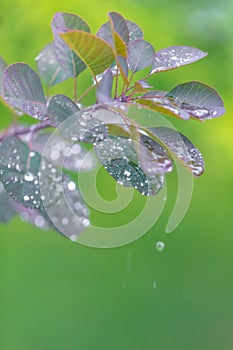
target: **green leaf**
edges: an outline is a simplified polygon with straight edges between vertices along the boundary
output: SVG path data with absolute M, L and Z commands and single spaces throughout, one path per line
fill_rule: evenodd
M 68 31 L 74 30 L 78 30 L 86 32 L 90 32 L 90 29 L 87 23 L 80 17 L 76 15 L 68 13 L 63 12 L 59 12 L 54 15 L 51 25 L 54 37 L 54 42 L 55 52 L 58 60 L 61 66 L 65 72 L 69 77 L 75 77 L 79 75 L 83 71 L 86 69 L 86 65 L 83 61 L 64 41 L 59 34 L 64 33 Z
M 170 98 L 173 104 L 179 108 L 183 110 L 189 114 L 189 116 L 199 120 L 210 119 L 218 117 L 225 113 L 224 105 L 222 100 L 216 91 L 212 88 L 200 82 L 193 81 L 187 83 L 181 84 L 172 89 L 169 93 L 166 94 L 166 97 Z
M 28 146 L 26 145 L 16 137 L 3 140 L 0 146 L 0 179 L 5 189 L 12 198 L 17 202 L 28 208 L 39 208 L 42 204 L 40 196 L 39 181 L 39 169 L 41 156 L 35 152 L 30 152 Z
M 11 105 L 19 109 L 25 113 L 37 119 L 41 120 L 45 120 L 46 108 L 46 100 L 44 94 L 39 76 L 36 73 L 28 64 L 22 63 L 17 63 L 11 65 L 6 68 L 3 75 L 4 83 L 4 92 L 5 100 Z
M 94 77 L 98 74 L 109 68 L 115 57 L 112 49 L 110 45 L 101 39 L 96 36 L 95 35 L 77 30 L 71 31 L 64 33 L 59 34 L 69 46 L 85 63 L 91 71 Z
M 142 79 L 143 80 L 140 80 L 134 83 L 134 93 L 136 94 L 146 92 L 147 90 L 152 88 L 147 81 Z
M 49 87 L 53 86 L 67 79 L 69 76 L 65 73 L 60 64 L 55 53 L 54 47 L 54 43 L 50 43 L 44 48 L 36 58 L 38 69 L 40 75 L 43 79 L 46 85 Z

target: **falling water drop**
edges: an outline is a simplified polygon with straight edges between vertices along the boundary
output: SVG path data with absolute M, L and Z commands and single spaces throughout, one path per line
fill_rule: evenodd
M 161 241 L 158 241 L 156 244 L 156 248 L 158 252 L 159 252 L 163 251 L 165 247 L 165 243 Z

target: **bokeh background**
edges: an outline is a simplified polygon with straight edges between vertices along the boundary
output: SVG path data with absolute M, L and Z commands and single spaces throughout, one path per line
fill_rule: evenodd
M 232 86 L 233 66 L 233 2 L 229 0 L 126 0 L 103 0 L 95 1 L 73 0 L 59 1 L 1 0 L 0 11 L 0 53 L 9 64 L 18 61 L 28 62 L 32 67 L 36 67 L 34 59 L 45 44 L 51 41 L 50 21 L 56 11 L 73 12 L 83 17 L 91 26 L 93 33 L 106 20 L 108 11 L 116 11 L 140 25 L 144 30 L 145 37 L 157 49 L 172 45 L 192 45 L 208 52 L 208 57 L 192 65 L 159 75 L 154 82 L 158 88 L 168 90 L 181 82 L 199 80 L 215 87 L 224 99 L 227 112 L 225 116 L 202 124 L 194 121 L 171 121 L 181 131 L 190 137 L 203 153 L 206 166 L 205 174 L 195 181 L 192 201 L 187 214 L 177 229 L 170 235 L 165 235 L 165 227 L 174 202 L 177 185 L 175 174 L 168 179 L 168 199 L 163 214 L 151 230 L 140 239 L 129 245 L 113 249 L 95 249 L 75 244 L 52 231 L 44 232 L 15 218 L 9 225 L 0 225 L 0 349 L 5 350 L 60 350 L 119 349 L 206 350 L 233 349 L 233 226 L 232 216 L 233 144 Z M 9 124 L 10 117 L 7 110 L 0 106 L 2 128 Z M 117 217 L 101 216 L 102 225 L 110 221 L 113 226 L 117 224 Z M 99 179 L 100 190 L 107 195 L 111 189 L 103 188 L 107 181 Z M 158 252 L 155 247 L 157 241 L 165 242 L 164 252 Z M 85 88 L 85 74 L 80 83 Z

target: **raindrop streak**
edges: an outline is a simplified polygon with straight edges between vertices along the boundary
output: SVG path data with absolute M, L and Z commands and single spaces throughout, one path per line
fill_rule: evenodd
M 163 251 L 165 247 L 165 243 L 161 241 L 158 241 L 156 244 L 156 248 L 158 252 L 159 252 Z

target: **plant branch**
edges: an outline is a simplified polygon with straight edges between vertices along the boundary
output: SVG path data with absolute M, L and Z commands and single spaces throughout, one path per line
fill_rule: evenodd
M 86 91 L 78 98 L 77 103 L 80 103 L 83 98 L 94 88 L 95 88 L 96 84 L 93 84 L 89 87 L 88 87 Z
M 47 128 L 47 127 L 52 127 L 46 122 L 40 122 L 42 123 L 35 124 L 28 126 L 20 126 L 18 125 L 14 127 L 11 127 L 0 133 L 0 142 L 7 138 L 12 137 L 14 137 L 20 135 L 33 133 L 39 130 Z

